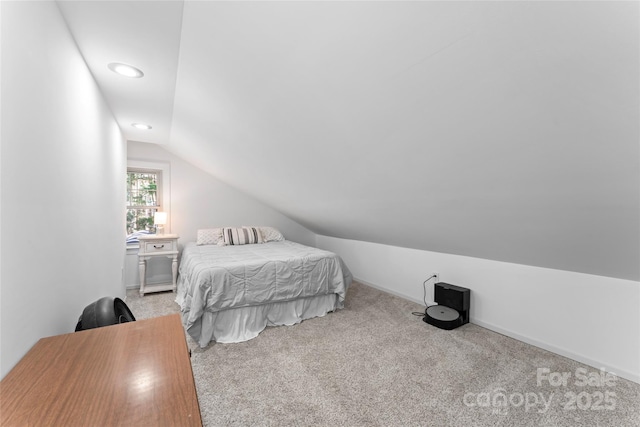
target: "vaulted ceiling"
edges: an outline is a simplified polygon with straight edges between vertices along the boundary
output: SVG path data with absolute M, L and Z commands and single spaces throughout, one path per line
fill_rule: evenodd
M 110 2 L 59 1 L 59 8 L 127 139 L 155 143 L 286 214 L 314 232 L 325 235 L 635 280 L 640 280 L 639 13 L 638 2 L 398 2 L 260 2 L 170 1 Z M 146 73 L 143 79 L 128 79 L 111 73 L 105 65 L 115 61 L 136 65 Z M 148 122 L 154 129 L 145 132 L 130 126 L 132 122 Z

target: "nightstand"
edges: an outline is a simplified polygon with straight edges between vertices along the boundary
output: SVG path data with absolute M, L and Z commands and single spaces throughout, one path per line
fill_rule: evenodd
M 138 257 L 140 281 L 140 295 L 142 296 L 147 293 L 170 290 L 176 291 L 176 285 L 178 265 L 178 250 L 177 241 L 179 236 L 175 234 L 165 234 L 163 235 L 147 235 L 139 237 L 139 246 Z M 150 285 L 146 285 L 146 262 L 153 257 L 165 257 L 172 260 L 172 282 Z

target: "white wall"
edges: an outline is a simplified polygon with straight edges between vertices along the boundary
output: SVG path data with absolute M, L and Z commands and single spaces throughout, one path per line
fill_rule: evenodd
M 640 115 L 640 1 L 407 1 L 225 2 L 185 1 L 170 150 L 323 235 L 640 281 L 640 127 L 637 120 Z
M 190 241 L 195 241 L 197 229 L 222 226 L 263 225 L 273 226 L 279 229 L 287 239 L 311 246 L 315 246 L 315 234 L 277 211 L 220 181 L 215 177 L 174 155 L 159 145 L 130 141 L 127 148 L 129 160 L 165 162 L 170 163 L 171 183 L 171 210 L 169 218 L 171 232 L 180 235 L 180 244 Z
M 322 236 L 317 237 L 317 247 L 335 252 L 341 256 L 358 280 L 423 304 L 423 281 L 436 271 L 442 281 L 471 289 L 471 322 L 487 328 L 598 368 L 603 367 L 623 377 L 640 383 L 640 283 L 632 281 L 481 259 Z M 433 301 L 433 287 L 431 281 L 427 287 L 427 301 Z
M 122 269 L 124 257 L 126 144 L 114 119 L 75 45 L 60 14 L 55 2 L 1 2 L 2 103 L 1 214 L 1 349 L 0 370 L 3 377 L 40 338 L 73 331 L 78 318 L 85 306 L 103 296 L 123 297 Z

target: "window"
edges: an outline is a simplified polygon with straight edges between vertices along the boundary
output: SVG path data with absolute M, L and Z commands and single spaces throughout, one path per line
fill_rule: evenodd
M 126 215 L 127 233 L 128 234 L 144 230 L 154 232 L 154 212 L 163 210 L 162 199 L 162 170 L 128 168 L 127 173 L 127 211 Z

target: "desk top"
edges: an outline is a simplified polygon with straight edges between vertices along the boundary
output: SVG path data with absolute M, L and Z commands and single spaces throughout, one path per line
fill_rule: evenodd
M 69 426 L 129 425 L 134 426 L 202 426 L 194 381 L 183 329 L 179 314 L 132 322 L 41 339 L 7 375 L 0 383 L 0 426 L 48 425 Z

